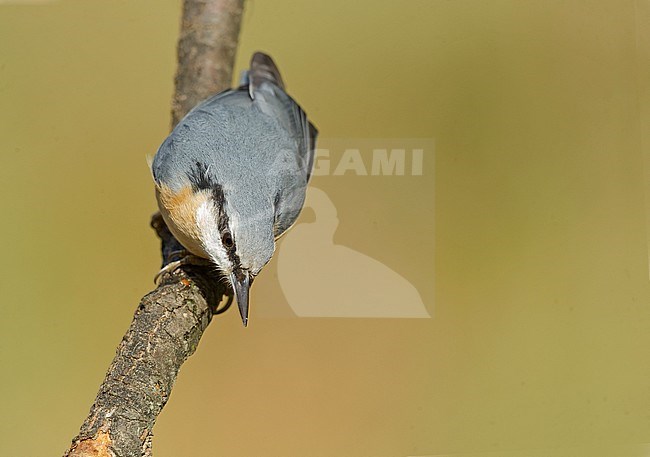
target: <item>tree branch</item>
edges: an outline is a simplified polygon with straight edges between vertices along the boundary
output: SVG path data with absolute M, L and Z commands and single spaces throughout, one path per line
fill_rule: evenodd
M 209 95 L 217 93 L 230 87 L 235 56 L 237 47 L 244 0 L 184 0 L 183 16 L 178 45 L 178 69 L 175 81 L 175 93 L 172 104 L 172 124 L 174 127 L 186 113 Z
M 160 285 L 141 300 L 131 324 L 120 344 L 87 418 L 64 457 L 151 457 L 152 429 L 159 414 L 169 398 L 180 367 L 189 356 L 193 354 L 223 295 L 232 293 L 215 278 L 213 270 L 195 266 L 188 266 L 162 276 Z M 172 125 L 176 124 L 192 107 L 205 98 L 230 86 L 244 0 L 185 0 L 178 49 L 178 68 L 175 93 L 172 104 Z M 169 231 L 160 215 L 155 214 L 151 223 L 161 240 L 163 266 L 174 260 L 173 255 L 182 247 Z

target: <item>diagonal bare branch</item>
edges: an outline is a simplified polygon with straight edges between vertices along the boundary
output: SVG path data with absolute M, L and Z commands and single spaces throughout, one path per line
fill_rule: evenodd
M 209 269 L 191 266 L 163 275 L 160 285 L 141 300 L 131 324 L 120 344 L 87 418 L 64 457 L 148 457 L 152 455 L 152 429 L 159 414 L 169 398 L 180 367 L 195 350 L 204 331 L 209 324 L 222 296 L 230 293 Z M 229 87 L 232 79 L 232 71 L 241 21 L 244 0 L 184 0 L 183 15 L 178 46 L 178 68 L 175 93 L 172 104 L 172 125 L 176 124 L 193 106 L 210 95 Z M 181 247 L 166 227 L 161 216 L 157 214 L 152 217 L 152 225 L 161 239 L 163 266 L 173 260 L 173 253 Z

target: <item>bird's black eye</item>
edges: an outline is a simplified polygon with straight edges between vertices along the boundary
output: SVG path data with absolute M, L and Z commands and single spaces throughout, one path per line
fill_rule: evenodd
M 223 245 L 227 248 L 232 248 L 234 244 L 234 242 L 232 236 L 230 232 L 227 231 L 223 233 L 222 237 L 222 241 Z

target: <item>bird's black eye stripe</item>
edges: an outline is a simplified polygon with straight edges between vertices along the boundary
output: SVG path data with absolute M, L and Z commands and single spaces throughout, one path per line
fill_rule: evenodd
M 188 174 L 188 178 L 191 184 L 194 191 L 205 190 L 211 190 L 217 185 L 209 175 L 208 172 L 208 166 L 204 163 L 197 161 Z

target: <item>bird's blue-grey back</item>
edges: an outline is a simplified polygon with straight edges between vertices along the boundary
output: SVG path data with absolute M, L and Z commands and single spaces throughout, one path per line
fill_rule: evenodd
M 253 57 L 245 86 L 217 94 L 196 107 L 182 119 L 158 150 L 152 165 L 155 181 L 176 191 L 190 183 L 195 187 L 220 187 L 231 203 L 246 217 L 274 217 L 275 237 L 281 235 L 296 219 L 303 205 L 305 190 L 310 176 L 317 132 L 302 109 L 284 90 L 283 83 L 275 67 L 265 54 L 256 53 Z M 270 215 L 263 208 L 271 208 L 274 214 Z

